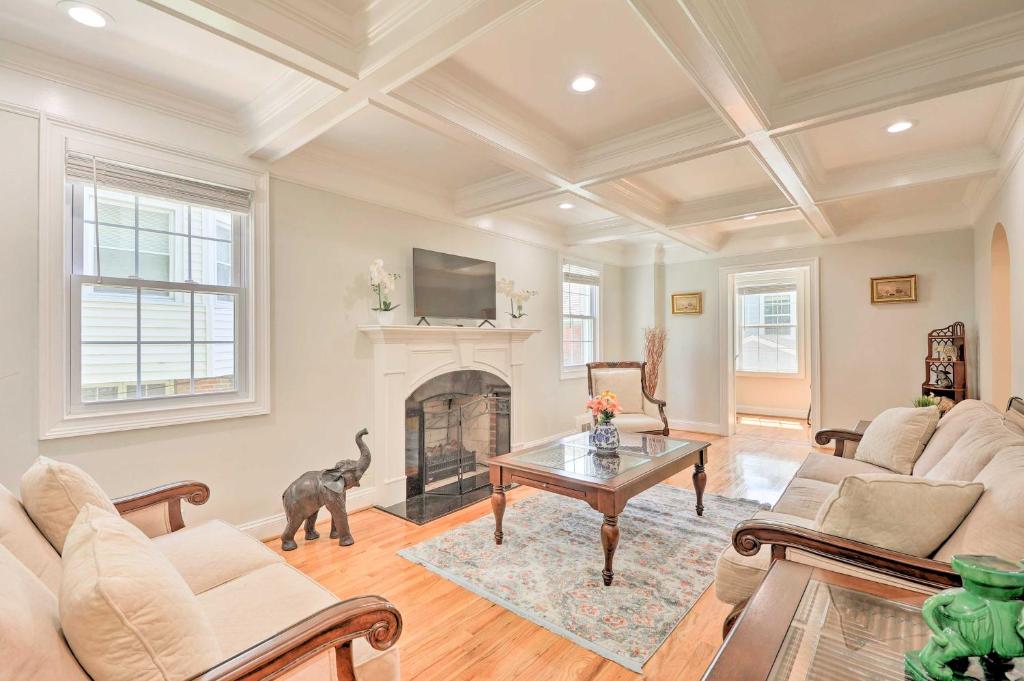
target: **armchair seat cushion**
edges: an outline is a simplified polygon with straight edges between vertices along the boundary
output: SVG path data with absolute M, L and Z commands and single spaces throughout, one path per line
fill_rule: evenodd
M 803 478 L 838 485 L 846 475 L 877 473 L 888 473 L 888 470 L 869 463 L 857 460 L 811 452 L 796 473 L 794 477 Z
M 659 418 L 655 418 L 642 413 L 620 413 L 615 417 L 614 422 L 615 426 L 622 432 L 636 433 L 641 432 L 661 432 L 665 427 L 663 422 Z
M 284 562 L 283 558 L 265 545 L 236 528 L 219 519 L 153 538 L 153 543 L 179 572 L 194 594 L 201 594 L 213 588 L 266 566 Z
M 211 624 L 220 647 L 228 659 L 329 606 L 340 601 L 335 595 L 285 562 L 278 562 L 256 570 L 208 590 L 198 596 L 199 604 Z M 394 647 L 386 651 L 376 651 L 363 638 L 353 641 L 353 656 L 357 681 L 395 681 L 399 679 L 398 648 Z
M 730 545 L 721 555 L 716 563 L 715 580 L 716 597 L 725 603 L 736 604 L 748 598 L 755 592 L 770 567 L 771 552 L 766 546 L 752 556 L 741 555 Z M 813 525 L 813 520 L 771 511 L 758 511 L 752 518 L 756 520 L 768 520 L 810 529 Z
M 816 480 L 797 477 L 792 480 L 772 510 L 776 512 L 812 521 L 816 518 L 818 511 L 836 488 L 836 485 Z

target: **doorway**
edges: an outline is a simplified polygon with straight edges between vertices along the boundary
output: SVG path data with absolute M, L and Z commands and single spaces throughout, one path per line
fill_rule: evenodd
M 990 376 L 991 402 L 996 405 L 1005 405 L 1010 397 L 1012 388 L 1011 381 L 1011 297 L 1010 254 L 1007 236 L 1003 224 L 997 223 L 993 233 L 991 247 L 991 301 Z
M 720 273 L 720 336 L 722 343 L 721 423 L 725 434 L 736 434 L 738 418 L 744 418 L 744 424 L 754 421 L 761 425 L 776 422 L 792 426 L 803 422 L 811 433 L 820 428 L 819 275 L 817 258 L 813 259 L 721 268 Z

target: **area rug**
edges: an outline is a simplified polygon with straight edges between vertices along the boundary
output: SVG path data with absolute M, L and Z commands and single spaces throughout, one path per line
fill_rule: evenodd
M 451 581 L 632 671 L 639 672 L 711 583 L 717 557 L 729 545 L 734 525 L 751 517 L 760 506 L 757 502 L 706 494 L 704 517 L 696 517 L 694 492 L 662 483 L 631 499 L 619 520 L 620 538 L 615 557 L 613 586 L 602 586 L 603 552 L 599 538 L 602 516 L 584 502 L 553 494 L 537 493 L 508 506 L 503 517 L 504 545 L 493 544 L 494 519 L 490 514 L 399 552 L 400 556 L 421 565 Z

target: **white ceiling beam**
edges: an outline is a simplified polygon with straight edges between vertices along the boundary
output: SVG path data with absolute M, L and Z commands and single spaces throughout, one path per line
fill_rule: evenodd
M 594 244 L 622 240 L 634 236 L 650 234 L 654 231 L 646 227 L 620 217 L 616 217 L 608 219 L 590 222 L 579 225 L 575 225 L 565 228 L 566 243 L 571 246 Z
M 760 214 L 792 209 L 793 205 L 773 186 L 731 193 L 700 200 L 674 204 L 667 217 L 667 224 L 673 228 L 694 226 L 731 220 L 754 214 Z
M 455 194 L 455 213 L 465 217 L 473 217 L 511 208 L 562 193 L 560 189 L 544 181 L 516 172 L 510 172 L 459 188 Z
M 673 2 L 660 2 L 656 0 L 629 0 L 632 6 L 661 44 L 687 75 L 695 81 L 716 110 L 723 114 L 749 141 L 758 160 L 775 183 L 800 210 L 815 233 L 822 238 L 835 237 L 835 231 L 827 217 L 816 205 L 800 176 L 778 144 L 767 132 L 769 125 L 765 107 L 755 94 L 765 94 L 751 85 L 757 77 L 749 58 L 743 59 L 744 49 L 733 35 L 728 35 L 719 27 L 719 34 L 712 33 L 716 24 L 721 24 L 714 1 L 708 0 L 677 0 Z

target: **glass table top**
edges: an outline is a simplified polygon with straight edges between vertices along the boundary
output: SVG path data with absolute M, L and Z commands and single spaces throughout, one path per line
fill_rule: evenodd
M 661 436 L 627 433 L 620 433 L 620 446 L 616 455 L 601 454 L 592 446 L 589 432 L 583 432 L 562 439 L 551 445 L 517 455 L 517 460 L 565 472 L 583 475 L 601 480 L 607 480 L 629 470 L 648 463 L 654 459 L 668 455 L 688 453 L 706 444 L 693 441 L 672 439 Z

